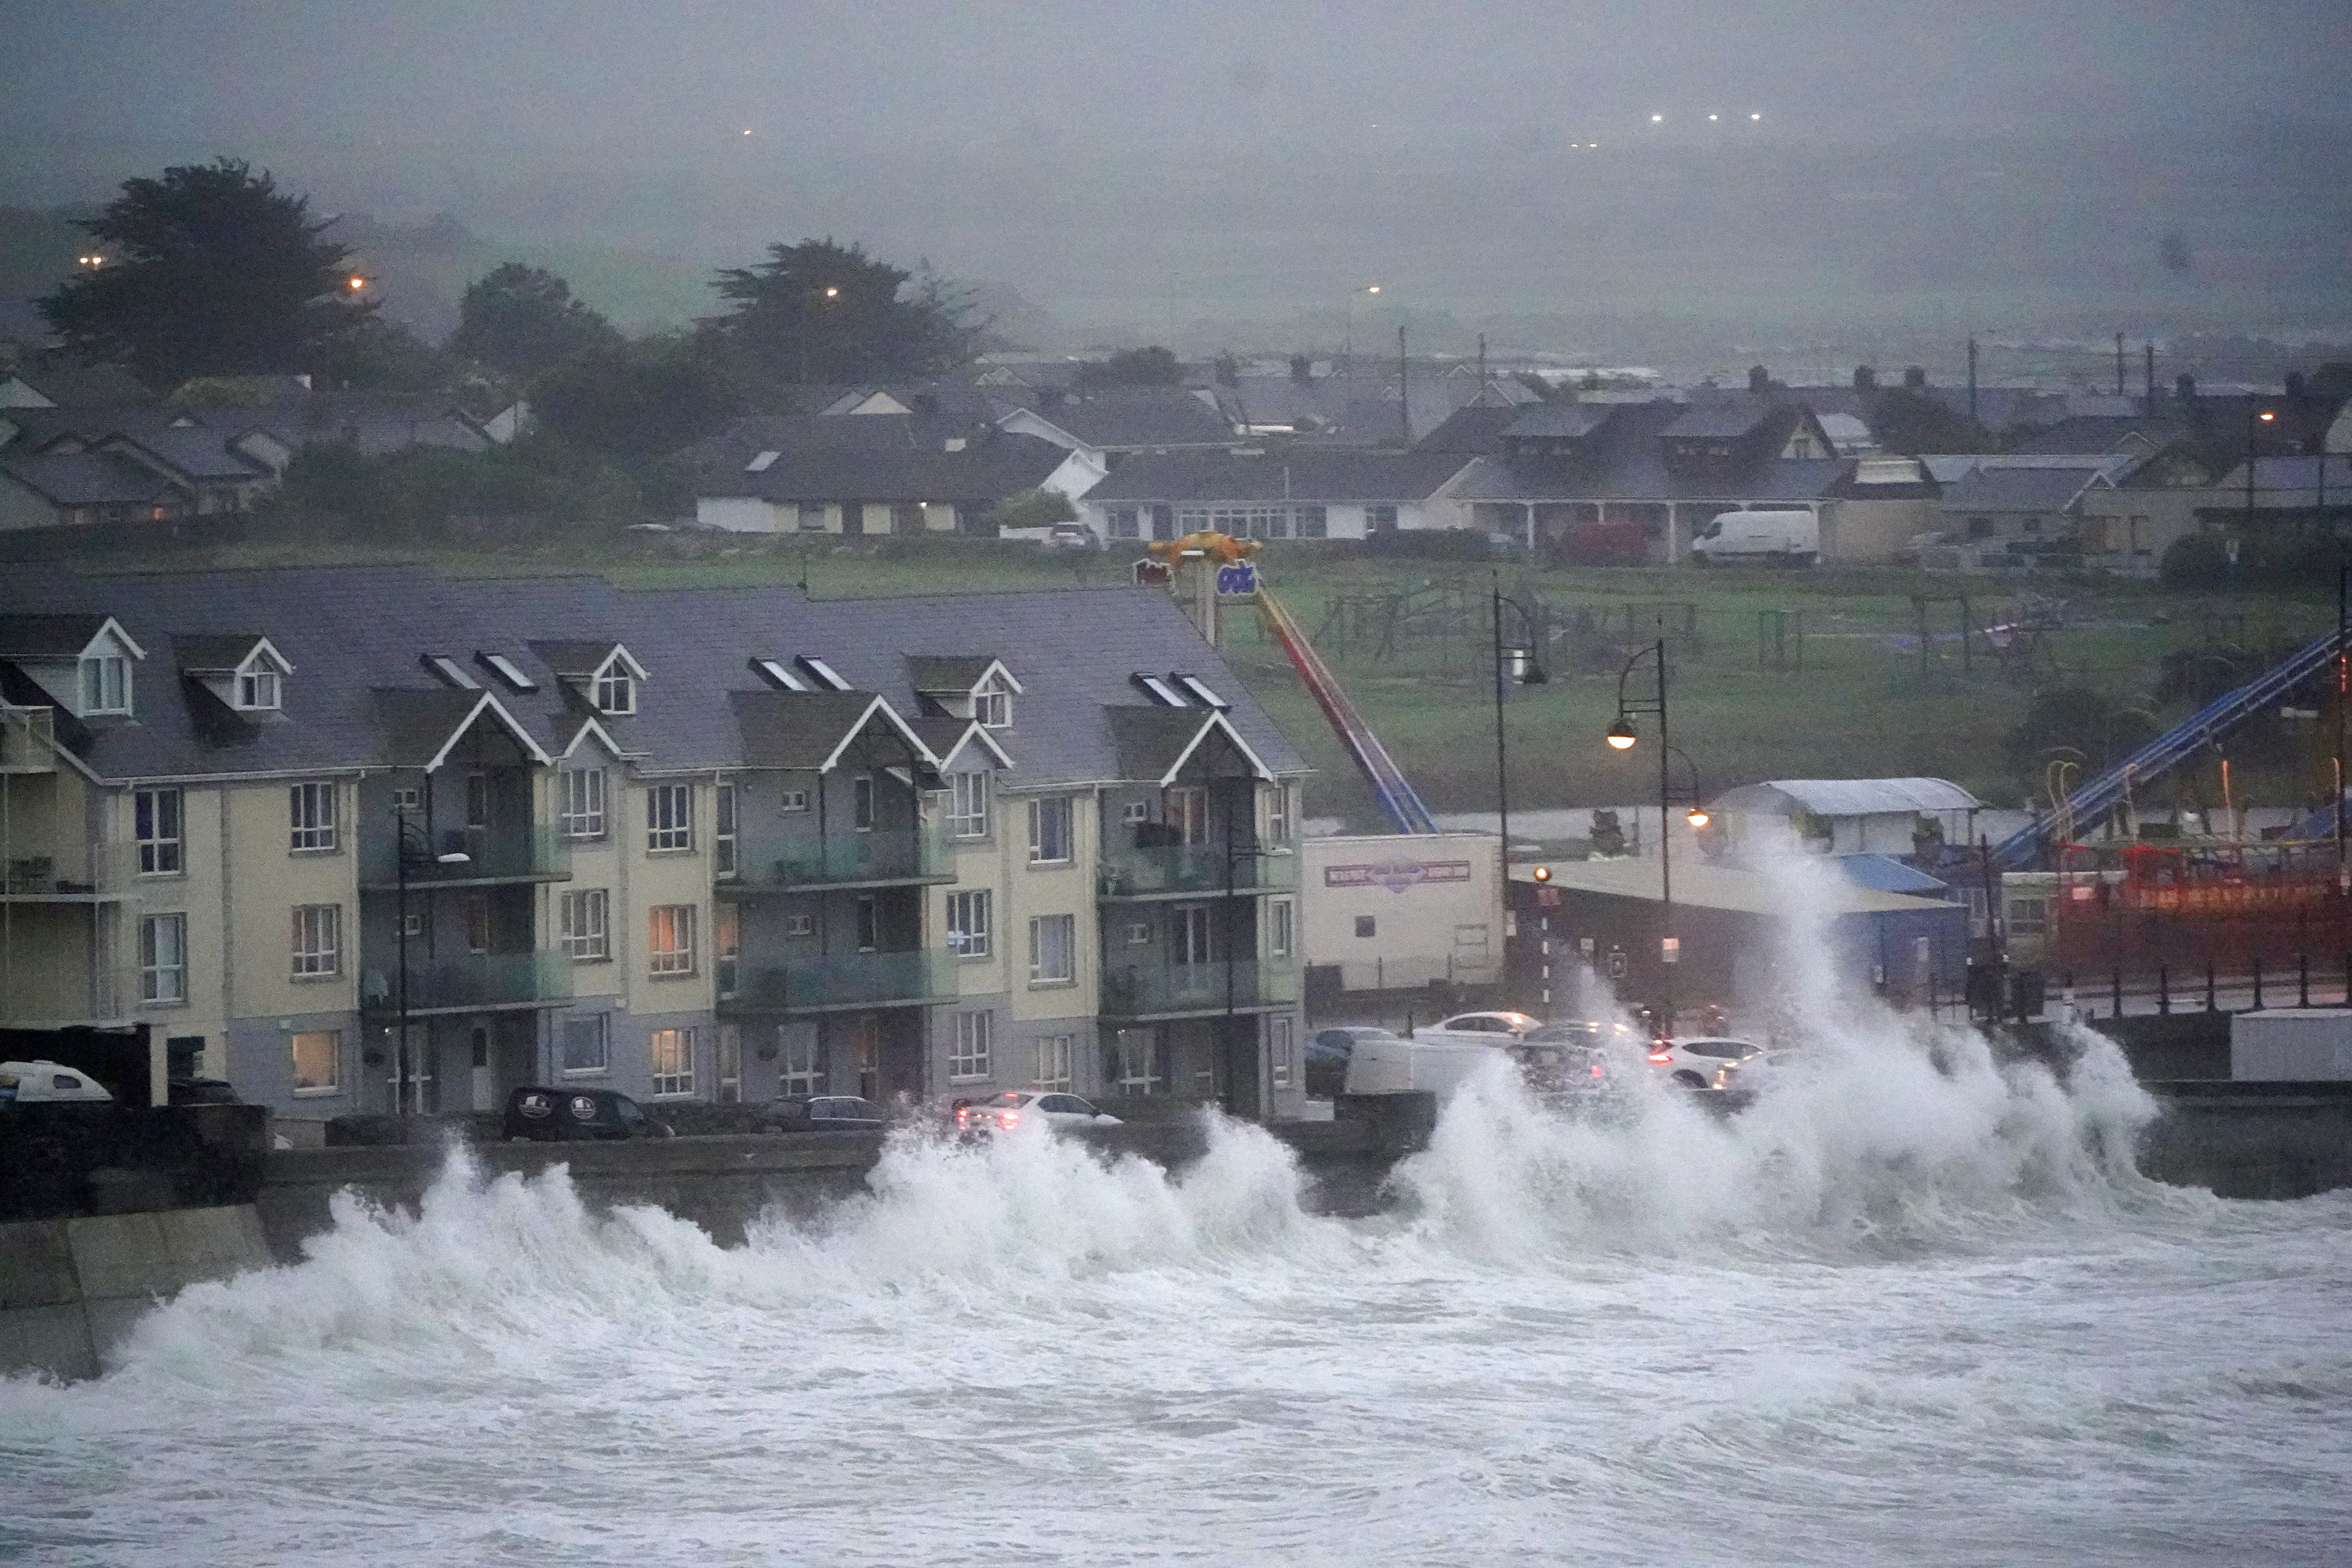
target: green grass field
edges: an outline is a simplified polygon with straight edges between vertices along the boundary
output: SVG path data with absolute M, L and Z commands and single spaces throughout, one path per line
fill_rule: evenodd
M 2029 784 L 2005 765 L 2001 746 L 2036 686 L 2086 685 L 2119 700 L 2146 700 L 2166 654 L 2237 637 L 2254 646 L 2318 635 L 2333 619 L 2333 596 L 2189 597 L 2131 583 L 2043 585 L 2040 597 L 2065 600 L 2066 618 L 2024 655 L 1997 656 L 1979 636 L 1962 671 L 1957 602 L 1931 604 L 1931 658 L 1922 665 L 1915 595 L 1970 595 L 1969 621 L 1979 628 L 2023 619 L 2028 594 L 1982 579 L 1837 571 L 1554 570 L 1507 564 L 1498 569 L 1504 593 L 1544 613 L 1552 628 L 1546 684 L 1515 688 L 1506 700 L 1515 809 L 1633 802 L 1655 792 L 1654 752 L 1614 753 L 1602 745 L 1625 653 L 1655 633 L 1657 603 L 1670 604 L 1673 740 L 1694 762 L 1707 792 L 1768 777 L 1929 774 L 1955 779 L 1996 805 L 2018 805 Z M 1260 559 L 1266 583 L 1283 596 L 1433 810 L 1490 810 L 1494 793 L 1494 712 L 1486 668 L 1487 567 L 1431 562 L 1345 558 L 1327 550 L 1272 545 Z M 851 545 L 754 542 L 678 559 L 687 542 L 593 540 L 503 549 L 264 542 L 89 562 L 90 566 L 141 569 L 410 559 L 467 577 L 599 571 L 621 585 L 671 586 L 800 582 L 823 598 L 1120 584 L 1126 580 L 1126 554 L 1051 559 L 1026 546 L 951 541 Z M 1286 661 L 1249 609 L 1226 612 L 1226 658 L 1319 771 L 1308 807 L 1370 829 L 1381 825 L 1367 791 Z M 1802 668 L 1766 668 L 1759 637 L 1760 612 L 1801 613 Z M 1342 597 L 1356 606 L 1343 628 L 1334 612 Z

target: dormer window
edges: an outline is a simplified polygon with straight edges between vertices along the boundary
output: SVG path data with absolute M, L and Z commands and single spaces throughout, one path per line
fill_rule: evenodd
M 88 656 L 79 660 L 79 681 L 82 713 L 86 715 L 107 714 L 126 714 L 131 711 L 131 693 L 129 659 L 116 653 Z
M 599 712 L 614 715 L 628 715 L 636 711 L 635 680 L 627 669 L 615 661 L 607 665 L 594 679 L 592 689 L 592 702 Z
M 974 690 L 972 717 L 982 726 L 989 729 L 1005 729 L 1012 724 L 1011 694 L 996 679 L 992 678 Z
M 263 668 L 237 676 L 236 707 L 247 710 L 275 710 L 280 708 L 280 678 L 275 669 Z

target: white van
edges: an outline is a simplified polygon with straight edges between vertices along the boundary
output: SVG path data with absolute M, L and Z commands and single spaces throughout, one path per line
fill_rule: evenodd
M 112 1097 L 106 1089 L 80 1070 L 46 1060 L 27 1061 L 0 1061 L 0 1102 L 109 1101 Z
M 1755 510 L 1727 511 L 1717 515 L 1698 534 L 1690 547 L 1694 563 L 1706 563 L 1741 560 L 1774 562 L 1794 565 L 1811 565 L 1819 560 L 1820 527 L 1817 514 L 1810 510 Z
M 1345 1092 L 1351 1095 L 1382 1095 L 1418 1091 L 1436 1093 L 1441 1102 L 1451 1098 L 1463 1083 L 1495 1061 L 1507 1058 L 1497 1046 L 1454 1041 L 1390 1037 L 1360 1037 L 1355 1040 L 1346 1068 Z M 1497 1044 L 1508 1043 L 1498 1036 Z

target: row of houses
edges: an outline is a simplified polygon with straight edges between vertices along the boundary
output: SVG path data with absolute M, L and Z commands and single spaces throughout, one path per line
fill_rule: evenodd
M 1096 1095 L 1184 1095 L 1257 1116 L 1297 1110 L 1300 1084 L 1296 846 L 1303 763 L 1166 594 L 1133 589 L 816 603 L 787 588 L 631 591 L 589 577 L 463 583 L 404 566 L 104 576 L 20 568 L 0 586 L 0 1021 L 26 1026 L 149 1024 L 180 1072 L 216 1076 L 294 1120 L 358 1111 L 485 1109 L 526 1081 L 605 1085 L 650 1100 L 751 1100 L 794 1089 L 928 1098 L 1043 1084 Z

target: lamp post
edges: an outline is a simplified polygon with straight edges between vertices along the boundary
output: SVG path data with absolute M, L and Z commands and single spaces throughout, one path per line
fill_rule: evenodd
M 1661 886 L 1662 925 L 1660 952 L 1661 983 L 1657 1032 L 1662 1038 L 1672 1034 L 1675 966 L 1679 961 L 1679 941 L 1674 933 L 1669 815 L 1674 800 L 1671 772 L 1672 758 L 1682 753 L 1670 743 L 1668 719 L 1668 667 L 1665 640 L 1662 634 L 1649 646 L 1635 652 L 1620 673 L 1616 720 L 1604 739 L 1613 750 L 1629 751 L 1640 739 L 1632 720 L 1644 714 L 1654 714 L 1658 720 Z M 1654 696 L 1629 696 L 1626 683 L 1645 658 L 1654 661 Z M 1684 755 L 1692 771 L 1691 823 L 1694 827 L 1704 826 L 1707 819 L 1697 800 L 1698 781 L 1696 766 Z
M 1351 288 L 1343 298 L 1343 349 L 1342 363 L 1345 374 L 1352 375 L 1352 305 L 1357 294 L 1377 297 L 1382 289 L 1377 283 Z
M 1496 573 L 1491 592 L 1497 815 L 1503 894 L 1507 904 L 1509 820 L 1504 700 L 1507 686 L 1544 684 L 1548 678 L 1539 662 L 1539 650 L 1534 640 L 1539 634 L 1540 619 L 1517 599 L 1499 593 L 1499 573 Z M 1507 605 L 1517 612 L 1530 641 L 1506 646 L 1503 636 L 1503 608 Z
M 395 804 L 396 836 L 395 849 L 396 928 L 395 1038 L 393 1055 L 394 1075 L 393 1114 L 408 1114 L 409 1086 L 412 1079 L 409 1057 L 410 1006 L 408 948 L 408 903 L 409 872 L 412 864 L 469 865 L 472 857 L 460 849 L 436 855 L 432 850 L 429 825 L 413 821 L 404 798 Z M 418 1112 L 423 1109 L 420 1081 L 416 1095 Z

